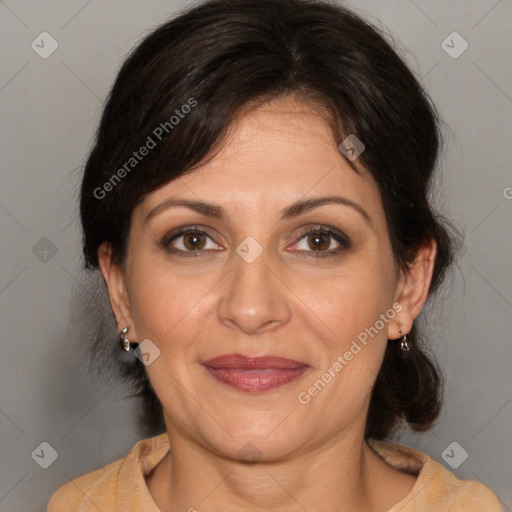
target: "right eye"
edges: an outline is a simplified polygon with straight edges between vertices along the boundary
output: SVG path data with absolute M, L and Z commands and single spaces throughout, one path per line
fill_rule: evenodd
M 195 226 L 187 226 L 171 233 L 165 236 L 161 243 L 168 252 L 185 256 L 198 256 L 201 252 L 214 250 L 218 252 L 218 245 L 214 243 L 212 238 L 205 232 L 199 229 Z M 208 241 L 212 242 L 208 248 Z

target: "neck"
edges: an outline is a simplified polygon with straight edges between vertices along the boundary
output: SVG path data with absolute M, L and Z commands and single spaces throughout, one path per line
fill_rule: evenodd
M 278 512 L 294 510 L 321 510 L 327 512 L 370 511 L 375 512 L 386 511 L 406 495 L 415 481 L 392 468 L 369 448 L 361 435 L 351 434 L 334 438 L 327 444 L 290 456 L 284 460 L 249 463 L 222 457 L 175 431 L 170 430 L 169 437 L 172 450 L 148 478 L 148 488 L 161 512 L 179 512 L 205 509 L 214 512 L 274 510 Z M 397 473 L 403 476 L 400 487 L 395 486 Z

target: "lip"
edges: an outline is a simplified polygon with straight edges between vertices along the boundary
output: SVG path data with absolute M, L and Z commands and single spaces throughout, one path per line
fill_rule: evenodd
M 309 369 L 309 365 L 283 357 L 271 356 L 254 357 L 237 354 L 227 354 L 204 361 L 202 364 L 211 375 L 218 381 L 241 391 L 250 392 L 261 392 L 271 390 L 287 384 L 297 379 Z

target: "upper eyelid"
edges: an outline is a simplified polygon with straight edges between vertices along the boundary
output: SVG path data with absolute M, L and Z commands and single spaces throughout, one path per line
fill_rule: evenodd
M 350 246 L 351 239 L 344 232 L 339 229 L 332 227 L 327 226 L 322 224 L 322 225 L 311 226 L 303 229 L 298 236 L 298 239 L 301 239 L 305 236 L 309 234 L 318 232 L 323 233 L 335 239 L 338 237 L 342 239 L 342 242 L 337 242 L 345 244 Z
M 210 233 L 208 228 L 198 225 L 187 225 L 172 230 L 165 234 L 162 240 L 168 243 L 176 239 L 184 236 L 191 232 L 199 232 L 204 234 L 208 236 L 211 240 L 215 241 L 213 236 Z

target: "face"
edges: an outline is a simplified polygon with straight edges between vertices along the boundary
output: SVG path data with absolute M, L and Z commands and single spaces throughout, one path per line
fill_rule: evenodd
M 354 172 L 340 152 L 325 121 L 294 99 L 279 99 L 246 114 L 234 126 L 220 152 L 197 169 L 153 192 L 134 210 L 124 271 L 114 266 L 108 271 L 105 254 L 99 257 L 119 327 L 129 324 L 131 341 L 150 340 L 151 365 L 145 366 L 153 387 L 164 408 L 168 432 L 192 439 L 208 450 L 230 457 L 241 457 L 249 445 L 263 459 L 274 459 L 302 453 L 347 432 L 362 434 L 372 388 L 380 366 L 388 339 L 398 338 L 397 321 L 406 333 L 422 304 L 421 297 L 412 305 L 410 291 L 415 288 L 394 261 L 379 190 L 367 171 Z M 172 201 L 203 203 L 215 208 L 179 206 Z M 246 356 L 250 359 L 227 358 L 215 365 L 211 359 L 232 354 Z M 290 360 L 253 360 L 268 355 Z

